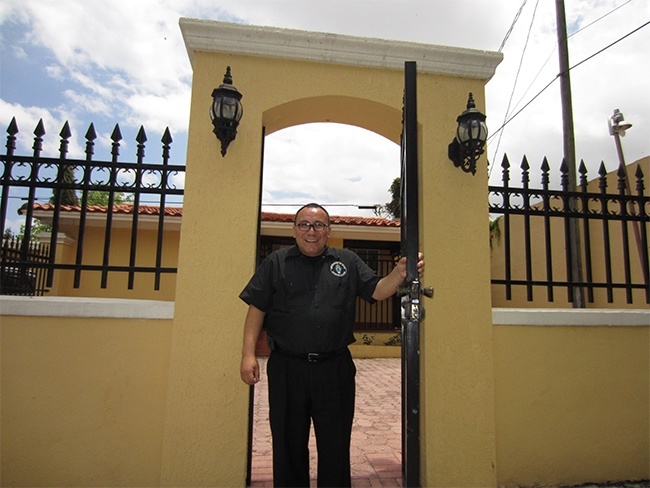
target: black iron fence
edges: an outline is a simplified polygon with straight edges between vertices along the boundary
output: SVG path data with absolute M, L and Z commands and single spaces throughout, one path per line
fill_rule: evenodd
M 46 277 L 45 268 L 34 266 L 30 263 L 46 264 L 49 260 L 49 249 L 47 245 L 22 239 L 15 236 L 3 239 L 0 250 L 0 294 L 7 295 L 36 296 L 43 296 L 46 291 Z
M 392 299 L 379 301 L 373 304 L 371 304 L 360 298 L 357 298 L 356 309 L 355 330 L 362 331 L 390 331 L 399 330 L 401 326 L 401 318 L 400 297 L 393 297 Z M 395 258 L 391 253 L 386 250 L 381 249 L 368 249 L 369 246 L 364 248 L 350 247 L 350 249 L 359 255 L 375 272 L 379 276 L 385 276 L 389 274 L 395 265 Z
M 154 265 L 140 264 L 137 259 L 139 221 L 145 197 L 156 204 L 158 209 L 165 209 L 171 198 L 176 198 L 179 204 L 183 194 L 185 166 L 169 164 L 172 136 L 167 128 L 162 138 L 162 163 L 148 163 L 144 161 L 146 134 L 142 126 L 137 135 L 136 162 L 118 161 L 122 136 L 118 124 L 111 135 L 111 161 L 93 161 L 95 141 L 97 136 L 92 123 L 85 135 L 85 159 L 68 159 L 68 149 L 72 135 L 67 121 L 61 131 L 58 157 L 53 158 L 42 156 L 44 130 L 42 119 L 34 131 L 33 156 L 20 156 L 15 154 L 18 128 L 14 118 L 7 128 L 6 154 L 0 156 L 0 229 L 3 236 L 8 236 L 8 211 L 15 211 L 17 201 L 23 214 L 22 244 L 10 260 L 3 257 L 2 266 L 3 278 L 15 272 L 22 277 L 38 276 L 41 270 L 45 270 L 45 287 L 52 287 L 54 270 L 72 270 L 74 274 L 74 287 L 79 288 L 82 271 L 101 272 L 101 287 L 106 288 L 109 273 L 128 273 L 128 289 L 133 289 L 135 274 L 140 273 L 155 274 L 154 289 L 159 290 L 161 274 L 177 272 L 176 268 L 162 266 L 163 234 L 166 212 L 158 211 L 157 238 Z M 115 230 L 113 224 L 114 212 L 106 211 L 101 262 L 87 263 L 84 257 L 87 219 L 92 209 L 92 201 L 99 198 L 107 209 L 113 209 L 120 201 L 130 206 L 130 241 L 128 263 L 116 264 L 111 261 L 111 239 Z M 78 217 L 78 230 L 74 263 L 55 263 L 58 235 L 62 220 L 62 210 L 74 210 Z M 47 222 L 50 232 L 50 243 L 45 247 L 48 256 L 34 259 L 31 251 L 34 247 L 32 235 L 36 203 L 47 201 L 51 211 Z M 3 294 L 11 289 L 3 287 Z
M 163 234 L 168 208 L 182 201 L 185 166 L 169 164 L 171 137 L 167 129 L 162 138 L 162 161 L 158 164 L 144 162 L 146 135 L 142 127 L 138 133 L 135 162 L 119 161 L 121 134 L 117 124 L 111 136 L 111 161 L 93 161 L 96 134 L 92 123 L 85 136 L 85 159 L 69 159 L 68 154 L 71 133 L 67 122 L 61 131 L 58 158 L 42 156 L 44 128 L 40 121 L 35 130 L 32 156 L 15 155 L 18 128 L 13 118 L 7 130 L 6 155 L 0 155 L 0 228 L 3 237 L 2 260 L 2 293 L 40 294 L 52 286 L 55 269 L 73 271 L 74 288 L 80 287 L 81 272 L 92 271 L 101 273 L 101 287 L 106 289 L 109 273 L 128 274 L 128 288 L 132 289 L 136 274 L 154 274 L 154 289 L 159 290 L 161 274 L 177 272 L 176 267 L 163 266 Z M 571 303 L 578 288 L 591 304 L 601 298 L 611 304 L 620 293 L 627 303 L 650 303 L 648 245 L 650 198 L 645 195 L 644 176 L 639 166 L 630 177 L 623 166 L 610 176 L 602 164 L 597 178 L 589 185 L 585 165 L 580 166 L 579 189 L 573 192 L 568 190 L 568 172 L 565 164 L 560 167 L 560 189 L 550 189 L 550 169 L 546 160 L 542 163 L 540 188 L 531 188 L 529 166 L 525 157 L 522 163 L 522 186 L 517 188 L 511 186 L 509 160 L 504 156 L 502 185 L 489 187 L 489 212 L 498 219 L 494 228 L 500 234 L 499 249 L 504 262 L 492 269 L 492 284 L 503 289 L 506 300 L 512 300 L 513 290 L 525 290 L 526 300 L 538 300 L 541 292 L 545 301 L 554 302 L 558 288 L 564 290 Z M 115 212 L 105 212 L 101 260 L 91 263 L 84 257 L 87 222 L 93 211 L 92 200 L 99 194 L 104 200 L 103 208 L 128 207 L 130 240 L 127 262 L 114 263 L 111 257 Z M 388 329 L 399 323 L 399 305 L 385 302 L 379 307 L 360 304 L 357 321 L 364 330 Z M 154 264 L 140 263 L 137 250 L 141 215 L 156 207 L 156 239 Z M 63 213 L 72 209 L 77 213 L 74 262 L 56 262 L 57 242 Z M 38 250 L 33 238 L 34 212 L 44 200 L 49 211 L 50 242 Z M 24 225 L 20 243 L 6 240 L 10 212 L 22 207 Z M 382 250 L 358 248 L 382 275 L 393 259 Z M 580 230 L 580 246 L 577 256 L 572 256 L 568 228 L 576 222 Z M 577 258 L 582 266 L 582 276 L 576 276 L 571 265 Z
M 589 184 L 584 161 L 579 168 L 579 179 L 577 191 L 569 191 L 568 169 L 564 162 L 560 168 L 560 190 L 549 189 L 550 169 L 546 157 L 541 167 L 541 188 L 531 188 L 529 165 L 525 156 L 521 164 L 522 186 L 517 188 L 510 187 L 510 164 L 506 155 L 501 166 L 503 173 L 502 186 L 489 186 L 490 213 L 500 217 L 494 229 L 498 232 L 503 255 L 503 269 L 492 269 L 492 284 L 504 287 L 506 300 L 511 300 L 514 289 L 525 289 L 528 302 L 535 300 L 535 290 L 545 290 L 545 300 L 552 303 L 555 299 L 555 289 L 565 289 L 568 302 L 573 303 L 577 290 L 581 290 L 589 303 L 594 303 L 596 294 L 603 293 L 607 303 L 614 303 L 616 293 L 623 293 L 627 303 L 650 303 L 650 286 L 648 262 L 648 233 L 650 210 L 650 197 L 644 194 L 644 177 L 641 167 L 637 165 L 634 174 L 628 176 L 626 167 L 620 166 L 616 173 L 608 174 L 603 163 L 599 168 L 599 177 Z M 569 227 L 577 225 L 579 232 L 579 246 L 572 252 Z M 579 261 L 583 276 L 576 276 L 572 260 Z

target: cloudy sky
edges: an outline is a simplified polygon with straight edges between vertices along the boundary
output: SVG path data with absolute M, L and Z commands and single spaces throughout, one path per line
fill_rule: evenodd
M 516 167 L 525 153 L 532 167 L 537 169 L 545 155 L 553 168 L 559 167 L 562 155 L 562 131 L 555 8 L 551 0 L 235 0 L 0 0 L 0 124 L 5 129 L 14 115 L 20 128 L 18 153 L 30 154 L 33 128 L 42 117 L 46 129 L 45 154 L 56 155 L 62 124 L 68 120 L 73 132 L 70 157 L 83 157 L 84 134 L 92 121 L 99 135 L 95 152 L 97 160 L 110 158 L 110 133 L 118 122 L 124 137 L 121 151 L 122 159 L 135 159 L 135 135 L 142 124 L 148 135 L 147 161 L 160 161 L 160 137 L 167 126 L 173 135 L 172 163 L 184 163 L 185 157 L 192 71 L 178 25 L 179 17 L 188 17 L 462 47 L 504 52 L 504 59 L 486 88 L 487 121 L 491 136 L 488 146 L 490 182 L 498 183 L 504 151 Z M 650 3 L 646 0 L 566 0 L 574 115 L 578 161 L 583 158 L 594 177 L 601 160 L 612 170 L 619 163 L 607 121 L 617 107 L 634 126 L 622 141 L 627 163 L 650 154 L 650 54 Z M 264 197 L 265 210 L 292 211 L 295 207 L 281 205 L 315 200 L 332 205 L 333 214 L 373 215 L 356 207 L 388 202 L 390 182 L 399 174 L 399 148 L 392 143 L 363 129 L 329 124 L 313 124 L 286 129 L 266 137 Z M 298 174 L 310 175 L 324 166 L 326 160 L 329 172 L 318 171 L 319 179 L 299 180 Z M 295 171 L 296 166 L 306 164 L 315 171 Z M 501 131 L 505 120 L 518 113 Z

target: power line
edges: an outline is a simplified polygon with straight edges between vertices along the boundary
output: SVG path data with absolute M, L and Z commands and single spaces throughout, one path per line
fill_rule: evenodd
M 524 0 L 517 13 L 516 13 L 512 23 L 503 40 L 497 52 L 501 52 L 505 46 L 505 45 L 511 34 L 519 18 L 524 7 L 528 0 Z
M 573 33 L 567 36 L 567 38 L 569 38 L 573 36 L 590 27 L 598 22 L 616 11 L 631 2 L 633 0 L 627 0 L 626 2 L 613 9 L 590 23 L 579 29 Z
M 633 0 L 627 0 L 626 2 L 613 9 L 600 17 L 574 32 L 566 37 L 568 39 L 594 25 L 601 20 L 605 18 L 624 6 L 631 2 Z M 522 101 L 529 90 L 535 82 L 557 49 L 557 45 L 554 45 L 553 49 L 535 76 L 532 80 L 528 87 L 515 106 L 518 106 Z
M 529 101 L 518 111 L 501 125 L 497 130 L 488 137 L 488 140 L 494 137 L 498 133 L 517 116 L 525 109 L 549 87 L 556 80 L 564 73 L 559 73 L 544 87 Z M 649 21 L 635 29 L 586 58 L 570 67 L 568 71 L 573 69 L 590 60 L 596 56 L 607 50 L 623 40 L 647 26 L 650 25 L 650 21 Z
M 630 36 L 643 28 L 650 25 L 650 21 L 649 21 L 635 29 L 622 37 L 615 41 L 598 51 L 584 59 L 570 68 L 568 69 L 570 70 L 577 67 L 601 53 L 612 47 L 619 42 Z
M 508 115 L 512 104 L 512 100 L 521 68 L 526 47 L 524 47 L 510 98 L 507 109 L 504 116 L 504 121 L 500 128 L 487 139 L 490 140 L 499 132 L 499 137 L 494 154 L 496 155 L 500 146 L 504 127 L 546 90 L 561 74 L 558 75 L 552 80 L 519 110 L 513 116 L 508 119 Z M 567 36 L 569 38 L 589 28 L 631 2 L 633 0 L 628 0 L 593 21 Z M 542 66 L 520 98 L 515 107 L 519 106 L 523 99 L 537 79 L 557 48 L 556 45 Z M 527 0 L 524 0 L 502 42 L 499 52 L 502 50 L 514 27 L 519 18 Z M 585 62 L 645 26 L 645 24 L 596 53 L 568 69 L 570 70 Z M 527 45 L 532 25 L 532 19 L 526 41 Z M 494 165 L 490 165 L 489 174 L 490 176 Z M 537 8 L 537 3 L 533 15 L 533 21 Z
M 521 70 L 528 45 L 537 10 L 539 4 L 539 0 L 537 0 L 529 26 L 524 47 L 520 59 L 519 64 L 511 93 L 506 111 L 504 114 L 504 124 L 508 116 L 514 95 Z M 503 132 L 501 132 L 497 144 L 497 148 L 495 149 L 495 153 L 497 152 L 500 145 Z M 488 176 L 490 176 L 494 166 L 493 164 L 490 168 Z M 518 14 L 518 16 L 521 11 L 522 6 Z M 524 0 L 524 4 L 527 2 Z M 505 38 L 504 41 L 505 44 Z

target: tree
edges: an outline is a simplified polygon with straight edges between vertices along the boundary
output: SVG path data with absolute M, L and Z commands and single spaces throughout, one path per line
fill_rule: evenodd
M 30 235 L 30 239 L 34 239 L 42 232 L 51 232 L 51 226 L 49 225 L 42 224 L 39 219 L 33 219 L 32 222 Z M 24 223 L 20 225 L 20 229 L 18 233 L 14 233 L 10 227 L 6 228 L 3 235 L 3 240 L 6 240 L 14 238 L 22 240 L 25 236 L 26 225 Z
M 383 205 L 376 205 L 374 212 L 377 217 L 385 216 L 394 219 L 401 219 L 401 181 L 400 177 L 396 177 L 393 181 L 388 191 L 392 197 L 391 201 Z M 490 242 L 490 249 L 493 245 L 493 239 L 500 243 L 501 233 L 499 223 L 500 217 L 489 222 Z
M 79 199 L 74 189 L 70 188 L 61 189 L 60 198 L 60 205 L 66 205 L 79 206 Z M 75 170 L 73 165 L 64 165 L 62 181 L 64 185 L 72 185 L 76 183 Z M 55 205 L 55 190 L 53 190 L 53 194 L 50 198 L 50 203 Z
M 109 200 L 109 192 L 105 191 L 93 190 L 88 191 L 88 197 L 87 204 L 90 206 L 108 206 Z M 126 194 L 122 192 L 114 192 L 114 204 L 118 205 L 121 204 L 131 202 L 133 201 L 133 196 L 130 194 Z
M 501 216 L 494 220 L 490 220 L 489 224 L 490 240 L 490 248 L 494 247 L 493 246 L 493 239 L 496 239 L 497 242 L 500 242 L 501 234 L 500 226 L 499 225 L 499 220 L 503 217 Z
M 393 219 L 401 219 L 401 178 L 397 176 L 393 181 L 388 191 L 392 197 L 391 201 L 383 205 L 377 205 L 374 211 L 375 215 L 380 216 L 385 215 Z

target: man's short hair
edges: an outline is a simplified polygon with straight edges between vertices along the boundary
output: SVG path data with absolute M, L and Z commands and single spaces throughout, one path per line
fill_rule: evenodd
M 303 210 L 307 208 L 314 208 L 319 209 L 324 211 L 327 217 L 327 224 L 329 227 L 330 223 L 330 217 L 329 213 L 324 207 L 319 204 L 315 203 L 312 202 L 305 205 L 300 208 L 296 213 L 294 217 L 294 224 L 297 224 L 297 217 L 299 213 Z

